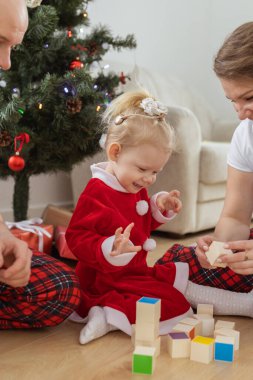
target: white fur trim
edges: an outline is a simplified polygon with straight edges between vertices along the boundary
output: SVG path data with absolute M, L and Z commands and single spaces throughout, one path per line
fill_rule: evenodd
M 181 315 L 169 320 L 161 321 L 159 325 L 159 331 L 160 335 L 166 335 L 170 332 L 172 331 L 173 327 L 183 319 L 189 317 L 193 316 L 193 311 L 191 307 L 190 307 L 187 312 Z
M 84 317 L 84 318 L 80 316 L 77 312 L 74 311 L 68 318 L 69 321 L 77 323 L 81 323 L 83 324 L 87 322 L 88 320 L 88 316 Z
M 144 243 L 143 245 L 143 249 L 148 252 L 151 251 L 153 251 L 156 247 L 156 241 L 153 239 L 147 239 Z
M 133 258 L 137 253 L 138 252 L 132 252 L 121 254 L 117 256 L 111 256 L 110 254 L 112 251 L 112 249 L 115 237 L 114 235 L 104 240 L 101 246 L 102 251 L 106 260 L 106 261 L 115 266 L 124 266 L 128 264 Z M 132 241 L 129 242 L 133 245 Z
M 176 275 L 175 280 L 173 286 L 183 294 L 185 294 L 188 283 L 189 275 L 189 267 L 188 263 L 180 262 L 175 262 L 176 270 Z
M 122 187 L 115 176 L 105 170 L 108 164 L 108 162 L 102 162 L 100 163 L 91 165 L 90 167 L 92 174 L 92 178 L 97 178 L 113 189 L 117 190 L 118 191 L 127 193 L 127 190 Z
M 142 216 L 146 214 L 147 214 L 149 207 L 148 202 L 144 200 L 141 200 L 136 203 L 136 208 L 137 214 Z
M 167 194 L 167 192 L 161 191 L 163 192 L 159 192 L 153 195 L 151 199 L 151 209 L 152 215 L 157 222 L 161 223 L 165 223 L 173 219 L 177 214 L 175 213 L 171 210 L 169 210 L 165 216 L 162 214 L 157 206 L 156 201 L 158 196 L 162 194 Z
M 126 315 L 122 312 L 116 309 L 106 306 L 105 305 L 104 309 L 106 316 L 107 323 L 111 324 L 111 325 L 116 327 L 120 330 L 131 336 L 132 334 L 132 326 L 129 321 Z

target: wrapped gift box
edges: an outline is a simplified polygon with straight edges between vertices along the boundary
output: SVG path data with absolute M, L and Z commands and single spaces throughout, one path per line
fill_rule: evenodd
M 72 259 L 77 260 L 76 256 L 73 255 L 73 254 L 68 247 L 67 242 L 66 244 L 65 233 L 67 228 L 64 226 L 57 226 L 55 229 L 55 245 L 58 251 L 60 256 L 64 258 Z
M 56 227 L 57 226 L 63 226 L 67 227 L 72 216 L 72 211 L 52 205 L 48 205 L 43 212 L 42 217 L 43 220 L 45 224 L 51 224 Z
M 26 241 L 30 249 L 35 250 L 49 254 L 51 254 L 51 252 L 53 237 L 54 229 L 53 225 L 48 225 L 44 224 L 41 218 L 33 218 L 33 219 L 21 221 L 22 222 L 6 222 L 6 224 L 10 230 L 13 235 L 21 240 Z

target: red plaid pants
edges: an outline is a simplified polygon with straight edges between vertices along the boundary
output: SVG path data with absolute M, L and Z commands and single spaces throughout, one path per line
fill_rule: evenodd
M 178 244 L 174 244 L 157 262 L 156 265 L 165 265 L 169 262 L 187 262 L 189 265 L 189 280 L 200 285 L 208 286 L 239 292 L 248 292 L 252 290 L 253 286 L 253 275 L 241 275 L 234 272 L 228 268 L 224 268 L 208 269 L 202 268 L 195 253 L 195 247 L 190 246 L 186 247 Z M 251 228 L 250 239 L 253 239 L 253 230 Z
M 44 253 L 34 252 L 32 258 L 31 275 L 29 283 L 26 287 L 13 288 L 0 282 L 0 329 L 37 328 L 53 326 L 58 325 L 70 315 L 79 305 L 80 297 L 79 282 L 73 270 L 65 264 Z

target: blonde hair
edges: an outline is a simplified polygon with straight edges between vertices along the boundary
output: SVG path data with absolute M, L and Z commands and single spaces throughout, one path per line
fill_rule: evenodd
M 214 60 L 214 70 L 217 76 L 221 78 L 232 79 L 237 79 L 242 77 L 246 77 L 253 78 L 253 22 L 248 22 L 243 24 L 237 28 L 228 36 L 219 50 Z
M 124 147 L 132 147 L 147 143 L 152 143 L 165 151 L 171 153 L 174 149 L 175 140 L 173 128 L 166 122 L 165 115 L 163 114 L 156 116 L 149 116 L 140 106 L 141 102 L 148 97 L 154 99 L 146 90 L 141 90 L 136 92 L 127 92 L 121 95 L 112 101 L 104 113 L 102 118 L 106 133 L 105 149 L 111 144 L 116 142 L 117 143 Z M 116 120 L 120 116 L 119 122 Z

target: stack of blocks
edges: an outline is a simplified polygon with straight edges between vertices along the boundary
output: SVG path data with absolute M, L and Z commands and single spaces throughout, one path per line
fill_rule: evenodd
M 155 298 L 143 297 L 137 301 L 136 308 L 136 320 L 134 341 L 135 349 L 133 353 L 132 370 L 133 373 L 146 374 L 152 374 L 154 370 L 155 366 L 155 359 L 160 353 L 159 323 L 161 311 L 161 300 Z
M 191 360 L 208 364 L 213 360 L 231 362 L 234 360 L 234 350 L 239 349 L 239 339 L 240 335 L 238 331 L 234 330 L 235 324 L 234 322 L 222 321 L 217 321 L 214 327 L 213 309 L 213 305 L 203 304 L 199 304 L 197 308 L 197 314 L 193 316 L 195 318 L 188 318 L 184 319 L 173 328 L 172 332 L 168 334 L 168 352 L 172 358 L 182 358 L 189 357 Z

